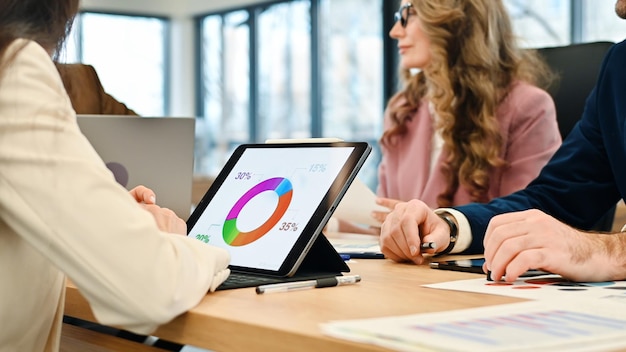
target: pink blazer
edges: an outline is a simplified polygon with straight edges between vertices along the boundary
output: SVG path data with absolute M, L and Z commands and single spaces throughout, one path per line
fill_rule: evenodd
M 509 194 L 523 188 L 538 175 L 542 168 L 561 144 L 561 138 L 557 124 L 555 107 L 552 99 L 548 93 L 530 84 L 520 82 L 515 84 L 511 92 L 498 108 L 496 113 L 499 120 L 504 147 L 500 155 L 510 166 L 493 170 L 490 176 L 490 188 L 488 193 L 489 199 Z M 382 160 L 379 166 L 379 185 L 377 191 L 379 196 L 406 201 L 413 199 L 420 199 L 433 208 L 437 207 L 437 197 L 446 185 L 440 167 L 447 153 L 444 148 L 430 175 L 431 141 L 434 134 L 433 121 L 428 108 L 428 104 L 425 100 L 414 117 L 407 125 L 408 131 L 394 148 L 382 148 Z M 462 205 L 470 202 L 470 195 L 462 185 L 454 196 L 454 205 Z M 385 115 L 385 129 L 390 127 L 389 115 Z

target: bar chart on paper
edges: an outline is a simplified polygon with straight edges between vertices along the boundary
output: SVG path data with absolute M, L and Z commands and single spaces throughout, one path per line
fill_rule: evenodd
M 621 317 L 619 312 L 626 308 L 624 304 L 609 300 L 586 300 L 565 302 L 551 301 L 536 301 L 472 309 L 445 312 L 383 318 L 332 322 L 322 325 L 322 330 L 328 335 L 404 351 L 420 351 L 431 348 L 449 351 L 539 351 L 543 350 L 592 351 L 612 350 L 626 347 L 626 320 Z
M 550 345 L 558 340 L 569 340 L 581 335 L 601 334 L 612 331 L 618 332 L 626 328 L 626 320 L 608 319 L 589 314 L 560 310 L 549 310 L 547 311 L 488 317 L 476 319 L 461 320 L 453 322 L 407 326 L 407 328 L 438 335 L 442 338 L 448 338 L 466 341 L 470 343 L 494 346 L 523 345 L 530 339 L 533 343 Z

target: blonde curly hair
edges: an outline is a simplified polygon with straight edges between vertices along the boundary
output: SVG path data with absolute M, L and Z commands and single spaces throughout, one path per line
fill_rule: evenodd
M 417 74 L 412 74 L 407 68 L 400 71 L 405 87 L 390 99 L 386 107 L 393 125 L 381 136 L 381 145 L 392 148 L 407 131 L 406 123 L 414 116 L 424 97 L 431 102 L 438 117 L 437 128 L 441 133 L 444 143 L 443 148 L 449 153 L 442 170 L 446 178 L 447 187 L 438 197 L 438 207 L 453 206 L 453 198 L 459 186 L 465 186 L 474 202 L 488 202 L 489 173 L 492 168 L 505 167 L 506 163 L 499 155 L 503 146 L 496 114 L 496 109 L 516 81 L 523 81 L 545 88 L 550 84 L 554 76 L 545 63 L 534 50 L 518 48 L 507 11 L 500 0 L 420 0 L 411 4 L 421 22 L 423 31 L 430 39 L 430 63 Z

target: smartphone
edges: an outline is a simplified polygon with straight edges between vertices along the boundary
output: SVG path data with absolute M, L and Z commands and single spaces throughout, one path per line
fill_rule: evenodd
M 485 274 L 482 269 L 482 266 L 485 261 L 484 258 L 477 258 L 475 259 L 449 260 L 445 261 L 432 262 L 429 264 L 431 268 L 436 269 L 457 271 L 475 273 L 481 274 Z
M 446 261 L 432 262 L 429 264 L 431 268 L 436 269 L 457 271 L 481 274 L 486 275 L 483 271 L 482 267 L 485 261 L 484 258 L 478 258 L 474 259 L 450 260 Z M 536 276 L 547 275 L 551 273 L 540 270 L 531 269 L 519 276 L 522 277 L 532 277 Z

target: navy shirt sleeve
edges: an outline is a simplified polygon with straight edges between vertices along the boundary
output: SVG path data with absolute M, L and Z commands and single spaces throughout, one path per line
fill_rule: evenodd
M 466 215 L 472 229 L 473 241 L 465 253 L 482 253 L 484 235 L 490 219 L 499 214 L 530 209 L 539 209 L 572 226 L 582 229 L 589 229 L 613 206 L 626 194 L 626 139 L 625 128 L 626 104 L 626 41 L 614 46 L 608 51 L 601 68 L 597 84 L 587 99 L 582 117 L 564 141 L 562 145 L 541 172 L 539 176 L 524 189 L 505 197 L 495 199 L 487 204 L 471 204 L 455 207 Z

